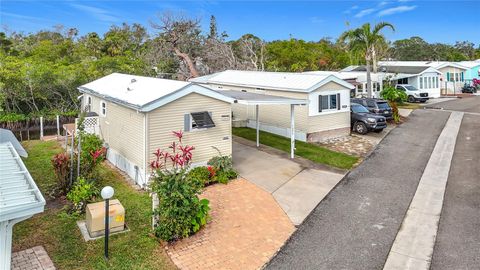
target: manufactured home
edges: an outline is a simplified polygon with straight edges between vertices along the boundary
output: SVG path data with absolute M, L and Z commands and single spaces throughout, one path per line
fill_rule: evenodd
M 438 61 L 380 61 L 378 65 L 390 68 L 396 68 L 401 67 L 408 68 L 423 68 L 427 67 L 432 68 L 439 72 L 439 87 L 442 91 L 443 94 L 453 93 L 457 93 L 461 91 L 461 89 L 465 82 L 465 73 L 467 72 L 468 68 L 456 62 Z M 422 83 L 425 85 L 425 82 Z
M 154 151 L 159 148 L 163 149 L 168 147 L 175 139 L 172 135 L 172 131 L 184 130 L 183 144 L 195 146 L 193 154 L 193 166 L 204 164 L 212 157 L 218 155 L 216 148 L 224 155 L 230 155 L 232 151 L 231 130 L 231 107 L 232 99 L 208 88 L 187 82 L 154 78 L 132 75 L 114 73 L 78 87 L 82 95 L 82 107 L 89 112 L 85 120 L 85 130 L 99 135 L 104 141 L 108 149 L 107 154 L 107 159 L 116 166 L 127 173 L 138 185 L 143 186 L 147 184 L 150 173 L 148 163 L 154 159 Z
M 428 66 L 399 66 L 397 65 L 387 66 L 380 65 L 378 68 L 379 72 L 373 74 L 372 76 L 377 76 L 384 80 L 388 80 L 395 84 L 409 84 L 428 93 L 430 98 L 438 98 L 441 94 L 441 73 L 440 71 Z M 351 66 L 341 70 L 344 72 L 366 72 L 366 66 Z
M 295 139 L 303 141 L 320 141 L 334 137 L 344 136 L 350 134 L 350 91 L 355 88 L 353 85 L 333 75 L 323 75 L 296 73 L 229 70 L 189 80 L 218 91 L 236 91 L 271 96 L 275 96 L 297 100 L 306 100 L 305 105 L 295 108 Z M 286 137 L 290 135 L 290 108 L 288 104 L 270 105 L 265 105 L 258 107 L 242 104 L 232 104 L 233 121 L 236 126 L 247 126 L 252 128 L 257 127 L 257 119 L 259 119 L 259 129 Z

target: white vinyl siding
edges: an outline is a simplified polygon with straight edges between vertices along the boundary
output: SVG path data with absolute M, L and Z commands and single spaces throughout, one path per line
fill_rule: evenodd
M 147 121 L 148 129 L 148 140 L 147 163 L 154 158 L 153 152 L 157 149 L 167 149 L 170 144 L 177 139 L 172 135 L 172 131 L 185 130 L 185 120 L 190 122 L 191 117 L 187 118 L 184 116 L 194 112 L 201 112 L 207 109 L 211 114 L 215 127 L 184 132 L 183 144 L 194 146 L 193 159 L 193 163 L 205 163 L 212 157 L 219 154 L 213 147 L 217 147 L 223 155 L 229 155 L 232 153 L 231 128 L 231 107 L 230 103 L 225 102 L 198 94 L 192 93 L 154 110 L 148 113 Z

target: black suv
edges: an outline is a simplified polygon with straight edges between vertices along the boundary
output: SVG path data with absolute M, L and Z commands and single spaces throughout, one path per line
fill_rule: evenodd
M 351 103 L 355 103 L 363 105 L 365 107 L 372 113 L 383 116 L 388 120 L 393 119 L 393 117 L 392 110 L 387 101 L 383 100 L 384 99 L 366 98 L 353 98 L 352 100 L 351 98 Z
M 386 121 L 385 117 L 370 113 L 365 107 L 360 104 L 356 103 L 351 103 L 351 124 L 352 130 L 360 134 L 365 134 L 369 131 L 373 131 L 378 133 L 382 132 L 383 129 L 387 127 Z

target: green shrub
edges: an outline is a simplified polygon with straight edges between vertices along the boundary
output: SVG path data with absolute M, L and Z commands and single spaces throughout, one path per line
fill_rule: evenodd
M 155 226 L 155 235 L 160 238 L 167 241 L 171 241 L 187 237 L 199 230 L 199 226 L 206 224 L 201 222 L 209 214 L 205 212 L 204 202 L 199 199 L 198 195 L 201 191 L 201 187 L 196 179 L 189 176 L 185 169 L 181 169 L 170 171 L 158 171 L 153 179 L 151 187 L 153 192 L 157 194 L 159 201 L 159 205 L 154 211 L 157 222 Z
M 98 189 L 93 182 L 88 182 L 84 177 L 79 177 L 68 194 L 67 193 L 67 198 L 73 205 L 72 210 L 76 213 L 83 213 L 87 204 L 93 201 L 98 194 Z
M 198 231 L 207 222 L 208 218 L 209 204 L 208 200 L 200 200 L 198 197 L 204 185 L 203 179 L 208 175 L 200 169 L 194 169 L 189 174 L 187 171 L 192 158 L 192 153 L 194 147 L 182 144 L 183 132 L 172 132 L 177 138 L 179 142 L 172 142 L 169 152 L 159 149 L 154 153 L 155 158 L 150 164 L 153 171 L 151 186 L 152 192 L 156 193 L 158 200 L 158 206 L 154 211 L 154 217 L 156 221 L 154 231 L 156 236 L 164 240 L 169 241 L 175 240 L 186 237 Z
M 81 166 L 80 175 L 92 179 L 96 166 L 106 159 L 106 148 L 103 147 L 103 141 L 95 134 L 90 134 L 81 132 L 81 145 L 80 162 Z M 75 143 L 78 144 L 78 137 Z
M 200 230 L 200 228 L 206 224 L 209 218 L 208 212 L 210 211 L 209 202 L 207 199 L 201 199 L 199 202 L 199 210 L 196 216 L 193 218 L 192 223 L 193 227 L 192 229 L 193 233 L 194 233 Z
M 188 172 L 189 177 L 190 177 L 194 180 L 196 180 L 203 185 L 207 185 L 211 182 L 210 173 L 210 172 L 207 167 L 201 166 L 200 167 L 196 167 L 192 169 Z
M 216 169 L 220 171 L 224 171 L 229 170 L 233 168 L 233 164 L 232 157 L 230 156 L 226 156 L 222 155 L 219 149 L 215 147 L 212 148 L 216 149 L 219 154 L 220 155 L 212 157 L 208 162 L 208 165 L 215 167 Z
M 237 178 L 238 175 L 236 171 L 232 169 L 224 171 L 218 171 L 215 177 L 215 180 L 220 183 L 225 184 L 227 184 L 229 180 L 231 180 Z

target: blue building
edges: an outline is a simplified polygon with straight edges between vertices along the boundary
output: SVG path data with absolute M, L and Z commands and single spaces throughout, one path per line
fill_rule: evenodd
M 479 59 L 475 61 L 467 61 L 459 62 L 459 64 L 468 68 L 465 73 L 465 80 L 466 82 L 470 82 L 474 79 L 479 79 L 480 81 L 480 59 Z

